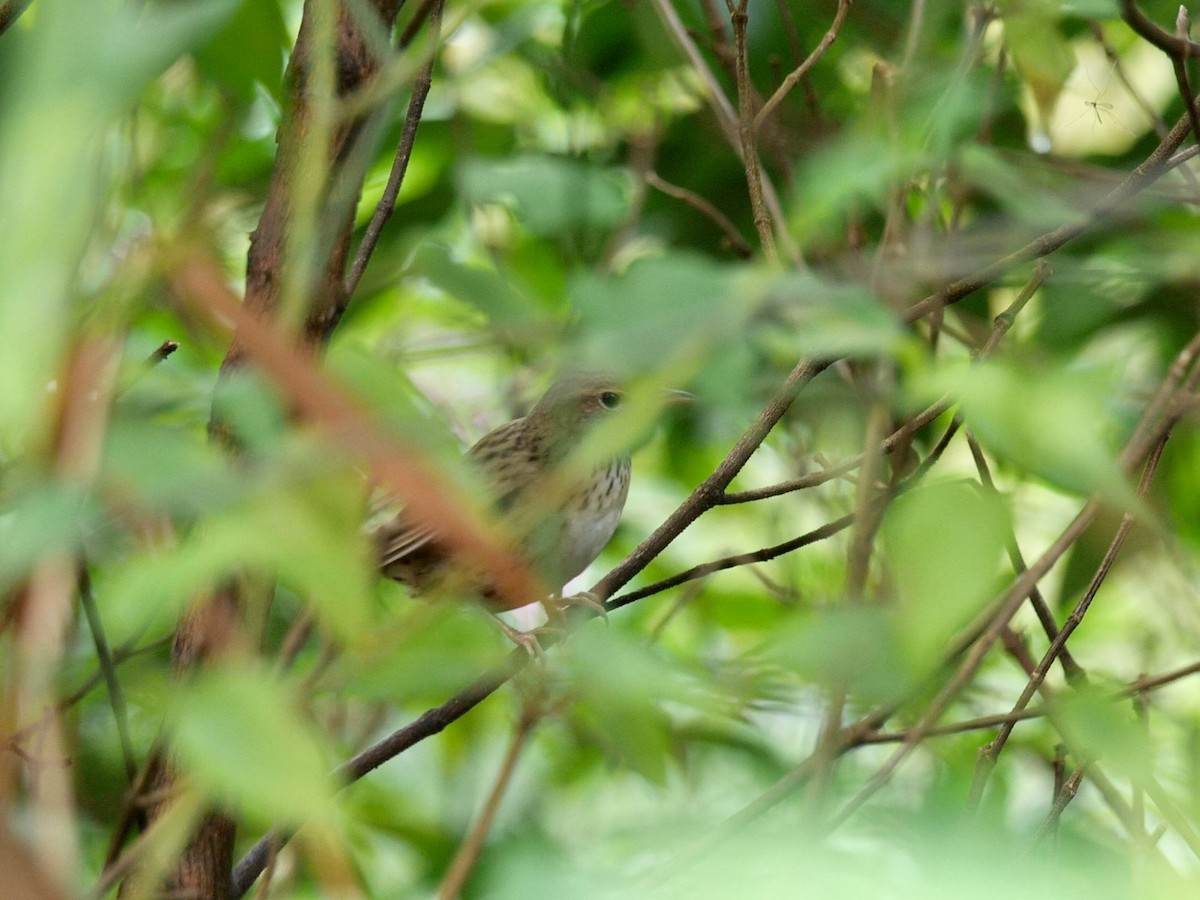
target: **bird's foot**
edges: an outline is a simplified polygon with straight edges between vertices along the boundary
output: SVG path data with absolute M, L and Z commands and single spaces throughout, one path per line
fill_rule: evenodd
M 544 661 L 547 652 L 542 646 L 538 636 L 544 633 L 544 628 L 536 628 L 529 631 L 523 631 L 507 624 L 498 617 L 492 616 L 493 620 L 508 639 L 515 645 L 523 650 L 535 661 Z
M 565 617 L 566 610 L 572 607 L 580 607 L 590 611 L 596 616 L 604 619 L 608 624 L 608 610 L 597 594 L 589 590 L 565 597 L 559 597 L 547 604 L 548 617 L 553 622 L 555 613 L 560 618 Z M 554 610 L 554 614 L 551 614 L 550 610 Z

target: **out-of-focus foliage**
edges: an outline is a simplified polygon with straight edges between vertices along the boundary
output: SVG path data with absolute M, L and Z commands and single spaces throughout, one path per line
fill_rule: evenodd
M 38 0 L 0 37 L 0 561 L 1 710 L 0 860 L 33 846 L 73 894 L 95 884 L 126 811 L 132 774 L 165 746 L 185 774 L 189 818 L 204 800 L 232 811 L 241 855 L 269 827 L 307 827 L 277 857 L 270 895 L 427 896 L 438 886 L 494 784 L 517 723 L 536 713 L 464 896 L 1173 897 L 1200 891 L 1200 701 L 1194 677 L 1128 692 L 1135 679 L 1192 664 L 1200 657 L 1200 441 L 1188 416 L 1175 428 L 1145 499 L 1120 453 L 1176 356 L 1196 333 L 1200 256 L 1196 171 L 1180 166 L 1049 257 L 1051 270 L 986 361 L 978 351 L 1033 272 L 1024 262 L 940 313 L 906 324 L 904 309 L 1058 227 L 1081 223 L 1184 113 L 1169 58 L 1129 30 L 1113 2 L 855 2 L 830 49 L 760 126 L 755 146 L 780 210 L 759 215 L 798 246 L 803 264 L 770 266 L 761 248 L 744 163 L 714 114 L 713 86 L 737 107 L 733 35 L 725 4 L 703 0 L 449 0 L 429 98 L 397 205 L 322 366 L 378 427 L 463 485 L 460 448 L 527 407 L 560 366 L 606 366 L 635 385 L 620 430 L 635 445 L 633 490 L 615 540 L 574 587 L 591 587 L 712 473 L 802 357 L 836 362 L 805 387 L 730 488 L 741 491 L 816 473 L 867 450 L 873 481 L 852 468 L 808 490 L 712 508 L 644 568 L 631 589 L 715 559 L 777 546 L 851 513 L 852 526 L 761 562 L 740 564 L 642 599 L 586 626 L 470 713 L 339 794 L 336 766 L 497 666 L 509 647 L 479 607 L 429 605 L 376 578 L 365 524 L 375 511 L 363 461 L 295 412 L 267 378 L 246 372 L 221 387 L 222 414 L 242 442 L 236 459 L 209 441 L 207 425 L 230 325 L 183 302 L 174 282 L 185 259 L 214 258 L 239 294 L 289 92 L 282 74 L 304 10 L 299 0 L 74 3 Z M 1068 646 L 1088 677 L 1069 686 L 1057 666 L 990 772 L 977 806 L 969 801 L 994 724 L 940 736 L 905 730 L 1009 712 L 1050 640 L 1026 604 L 961 684 L 962 637 L 1095 495 L 1103 509 L 1038 586 L 1060 625 L 1084 593 L 1125 513 L 1138 522 Z M 753 0 L 746 9 L 749 92 L 759 105 L 823 38 L 838 3 Z M 172 672 L 168 637 L 197 601 L 235 579 L 249 599 L 224 654 L 196 673 Z M 369 148 L 355 242 L 382 195 L 412 84 L 404 78 Z M 943 396 L 957 404 L 877 460 L 877 441 Z M 859 809 L 847 807 L 899 745 L 913 751 Z M 47 833 L 47 771 L 62 772 L 62 814 Z M 1083 766 L 1078 795 L 1047 820 L 1064 778 Z M 661 387 L 690 389 L 696 402 L 662 410 Z M 1143 11 L 1172 31 L 1176 6 L 1154 0 Z M 76 590 L 75 566 L 89 571 L 94 619 Z M 882 714 L 841 743 L 834 728 L 876 712 Z M 712 74 L 703 78 L 677 44 L 682 33 Z M 115 690 L 103 680 L 99 644 L 115 659 Z M 536 605 L 506 618 L 524 628 L 541 621 Z M 26 875 L 0 863 L 0 895 Z M 949 684 L 955 690 L 935 721 L 922 718 Z M 426 5 L 405 3 L 398 31 Z M 178 352 L 146 362 L 169 339 Z

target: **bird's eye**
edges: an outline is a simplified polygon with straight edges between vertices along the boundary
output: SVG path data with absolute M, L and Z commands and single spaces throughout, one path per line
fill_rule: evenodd
M 606 391 L 600 394 L 599 401 L 603 407 L 610 410 L 616 408 L 619 404 L 621 399 L 620 394 L 614 391 Z

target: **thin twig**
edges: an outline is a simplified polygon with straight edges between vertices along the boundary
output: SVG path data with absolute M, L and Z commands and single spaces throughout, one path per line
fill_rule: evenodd
M 680 48 L 705 85 L 705 94 L 723 135 L 740 159 L 745 164 L 737 114 L 675 10 L 671 0 L 651 0 L 668 33 Z M 775 235 L 786 258 L 797 268 L 804 268 L 803 258 L 787 227 L 788 220 L 776 191 L 768 176 L 761 174 L 763 200 L 775 225 Z
M 1031 604 L 1049 640 L 1054 640 L 1059 632 L 1058 625 L 1050 608 L 1039 588 L 1035 587 L 1030 595 Z M 999 497 L 999 492 L 992 478 L 988 464 L 981 448 L 972 432 L 968 429 L 967 440 L 982 483 L 993 495 Z M 1068 682 L 1075 683 L 1083 680 L 1087 677 L 1082 668 L 1074 659 L 1068 650 L 1064 647 L 1059 659 Z M 1022 553 L 1015 532 L 1009 527 L 1007 538 L 1007 552 L 1015 572 L 1020 573 L 1028 567 Z
M 93 591 L 87 564 L 83 562 L 79 567 L 78 581 L 81 603 L 91 631 L 101 673 L 106 683 L 122 754 L 127 779 L 131 784 L 137 776 L 138 768 L 129 732 L 127 705 L 116 671 L 116 662 L 111 648 L 107 640 Z
M 997 603 L 990 623 L 968 653 L 954 674 L 927 707 L 910 736 L 876 771 L 857 793 L 850 798 L 830 823 L 831 828 L 844 822 L 889 780 L 891 776 L 921 741 L 928 728 L 933 727 L 949 705 L 971 679 L 994 643 L 1032 589 L 1095 520 L 1100 510 L 1100 503 L 1094 499 L 1089 501 L 1059 536 L 1028 569 L 1017 578 Z M 1143 442 L 1130 441 L 1122 455 L 1126 465 L 1153 450 Z M 1153 434 L 1155 442 L 1170 429 L 1161 427 Z M 1064 625 L 1060 640 L 1067 633 Z
M 1035 834 L 1032 842 L 1035 847 L 1049 835 L 1056 832 L 1059 820 L 1066 807 L 1076 795 L 1081 784 L 1085 773 L 1085 766 L 1080 765 L 1072 773 L 1057 792 L 1050 810 Z
M 755 92 L 749 75 L 749 54 L 747 42 L 748 0 L 741 0 L 731 14 L 734 36 L 738 106 L 738 134 L 742 151 L 741 156 L 746 176 L 753 219 L 767 264 L 775 264 L 777 253 L 771 217 L 767 211 L 763 191 L 762 165 L 757 148 L 754 112 L 754 100 Z
M 762 106 L 754 117 L 751 126 L 752 132 L 757 133 L 767 118 L 795 86 L 800 82 L 827 51 L 836 39 L 851 5 L 851 0 L 838 0 L 838 7 L 832 24 L 816 47 L 798 67 L 788 74 L 773 94 Z
M 356 290 L 384 227 L 395 211 L 395 204 L 408 167 L 425 104 L 432 82 L 432 71 L 436 60 L 440 37 L 443 0 L 433 0 L 428 10 L 428 25 L 430 37 L 427 50 L 427 58 L 413 82 L 412 91 L 399 142 L 385 189 L 368 225 L 343 284 L 345 294 L 348 299 Z
M 1048 648 L 1011 711 L 1015 713 L 1024 709 L 1045 678 L 1054 661 L 1064 648 L 1067 640 L 1082 621 L 1101 586 L 1104 582 L 1135 521 L 1133 513 L 1126 512 L 1102 560 L 1083 595 Z M 1149 489 L 1170 432 L 1166 430 L 1156 445 L 1145 465 L 1138 489 L 1138 497 L 1144 498 Z M 994 761 L 1003 749 L 1013 729 L 1013 723 L 1006 723 L 987 749 L 987 753 Z
M 664 180 L 654 170 L 646 170 L 643 174 L 643 179 L 647 184 L 665 194 L 686 203 L 713 221 L 722 231 L 737 255 L 744 259 L 750 258 L 753 253 L 752 249 L 730 219 L 716 207 L 702 196 L 688 189 L 673 184 Z
M 477 819 L 455 854 L 437 894 L 438 900 L 457 900 L 481 852 L 503 797 L 510 783 L 518 761 L 540 717 L 540 713 L 527 706 L 520 715 L 514 727 L 514 731 L 500 768 L 483 807 Z
M 1154 182 L 1166 171 L 1179 163 L 1172 156 L 1191 131 L 1190 121 L 1185 114 L 1149 156 L 1077 222 L 1061 226 L 1034 239 L 1021 248 L 986 266 L 970 276 L 955 281 L 908 308 L 902 316 L 904 323 L 914 322 L 941 307 L 955 303 L 992 283 L 1013 267 L 1050 254 L 1085 232 L 1120 208 L 1133 196 Z
M 1190 56 L 1200 55 L 1192 51 L 1188 39 L 1190 23 L 1186 6 L 1180 4 L 1176 22 L 1176 34 L 1184 43 L 1184 53 L 1170 55 L 1180 95 L 1185 107 L 1187 117 L 1190 122 L 1194 139 L 1200 145 L 1200 114 L 1198 114 L 1196 102 L 1191 90 L 1187 68 L 1187 61 Z

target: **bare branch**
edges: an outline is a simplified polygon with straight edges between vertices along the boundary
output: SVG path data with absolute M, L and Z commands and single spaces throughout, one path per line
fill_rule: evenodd
M 762 106 L 754 117 L 751 130 L 756 134 L 765 121 L 793 88 L 800 82 L 827 51 L 836 39 L 851 5 L 851 0 L 838 0 L 838 8 L 833 22 L 817 46 L 799 66 L 788 74 L 773 94 Z
M 417 131 L 432 81 L 432 73 L 439 45 L 443 5 L 443 0 L 433 0 L 429 8 L 428 17 L 429 38 L 426 60 L 414 81 L 400 140 L 383 194 L 368 225 L 351 266 L 343 282 L 343 290 L 348 302 L 358 285 L 385 225 L 394 213 L 396 200 L 403 183 L 414 145 Z M 327 327 L 331 330 L 338 323 L 335 317 Z

